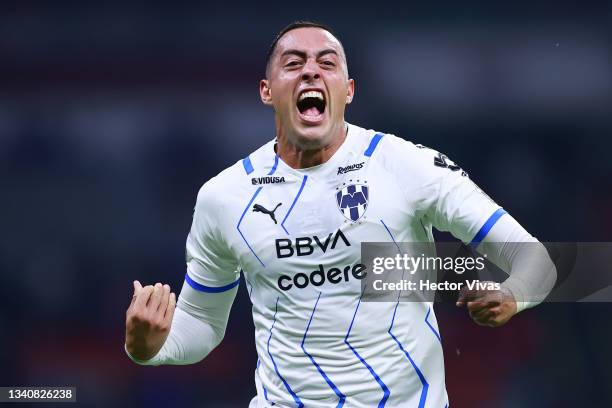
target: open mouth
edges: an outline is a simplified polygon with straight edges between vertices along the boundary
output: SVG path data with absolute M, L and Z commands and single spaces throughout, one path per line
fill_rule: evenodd
M 323 118 L 326 107 L 326 102 L 323 92 L 316 90 L 306 90 L 300 94 L 296 105 L 302 119 L 308 122 L 320 122 Z

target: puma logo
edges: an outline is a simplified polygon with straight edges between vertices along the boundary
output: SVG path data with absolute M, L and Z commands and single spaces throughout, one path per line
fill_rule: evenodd
M 253 207 L 253 212 L 262 212 L 260 213 L 268 214 L 274 222 L 277 225 L 277 221 L 274 214 L 278 207 L 282 205 L 282 203 L 278 203 L 275 208 L 271 211 L 259 204 L 255 204 Z

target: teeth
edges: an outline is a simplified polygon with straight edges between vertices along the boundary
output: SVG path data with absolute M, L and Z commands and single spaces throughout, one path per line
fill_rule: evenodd
M 306 91 L 308 92 L 303 92 L 299 97 L 299 99 L 300 101 L 306 98 L 310 97 L 317 98 L 323 100 L 324 100 L 323 94 L 319 91 Z

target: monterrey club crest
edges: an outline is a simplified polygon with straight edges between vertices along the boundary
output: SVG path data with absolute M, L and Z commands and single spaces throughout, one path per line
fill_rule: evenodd
M 351 221 L 355 222 L 363 216 L 368 206 L 369 193 L 369 189 L 367 185 L 359 184 L 351 184 L 346 186 L 345 186 L 336 193 L 336 198 L 339 210 L 340 210 L 344 217 Z

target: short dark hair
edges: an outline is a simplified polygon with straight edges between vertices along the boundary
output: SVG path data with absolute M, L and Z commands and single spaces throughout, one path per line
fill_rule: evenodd
M 299 20 L 291 23 L 282 29 L 277 35 L 271 44 L 268 50 L 266 58 L 266 77 L 269 67 L 271 58 L 273 57 L 278 41 L 288 32 L 298 28 L 311 27 L 323 29 L 333 35 L 338 41 L 342 45 L 338 37 L 331 28 L 321 23 L 307 20 Z

